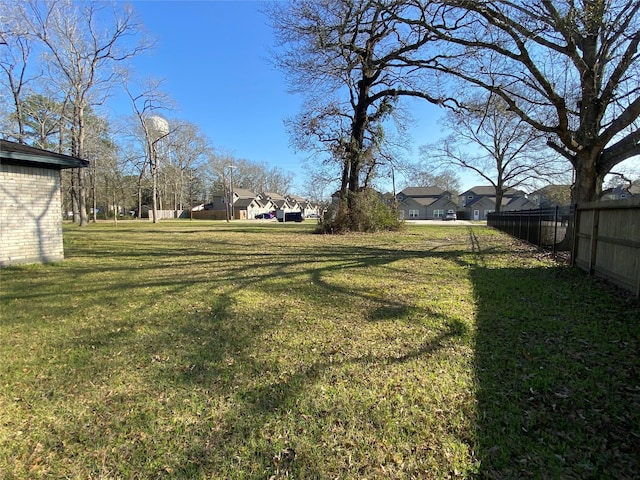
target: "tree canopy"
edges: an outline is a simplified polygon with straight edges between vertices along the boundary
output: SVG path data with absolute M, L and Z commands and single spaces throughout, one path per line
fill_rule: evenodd
M 469 170 L 489 183 L 495 189 L 496 211 L 500 211 L 502 196 L 510 189 L 537 186 L 542 178 L 560 178 L 568 169 L 568 162 L 545 147 L 543 134 L 525 122 L 516 114 L 509 110 L 501 98 L 489 94 L 487 98 L 481 95 L 465 96 L 465 108 L 447 112 L 441 123 L 451 132 L 443 141 L 421 147 L 421 151 L 426 163 L 436 169 L 456 167 Z
M 273 26 L 282 49 L 276 58 L 276 63 L 288 76 L 292 89 L 305 95 L 307 99 L 304 110 L 297 119 L 293 130 L 299 145 L 309 147 L 309 141 L 321 143 L 330 157 L 340 164 L 342 172 L 339 193 L 340 203 L 335 224 L 350 230 L 360 223 L 354 216 L 359 209 L 355 206 L 361 188 L 366 188 L 377 164 L 384 158 L 385 122 L 393 117 L 399 98 L 403 96 L 419 97 L 433 103 L 443 103 L 443 100 L 431 96 L 422 83 L 423 77 L 408 63 L 430 40 L 429 30 L 419 25 L 407 25 L 396 20 L 404 11 L 404 1 L 380 2 L 373 0 L 298 0 L 273 6 L 270 11 Z
M 502 99 L 511 111 L 547 137 L 547 145 L 570 161 L 575 171 L 573 201 L 592 201 L 599 195 L 604 177 L 618 163 L 640 154 L 640 131 L 637 124 L 640 113 L 640 58 L 638 52 L 640 37 L 639 2 L 631 0 L 587 0 L 577 3 L 570 0 L 499 0 L 491 2 L 480 2 L 468 0 L 409 0 L 404 20 L 408 26 L 419 25 L 428 30 L 442 52 L 441 61 L 434 63 L 430 58 L 413 64 L 459 79 L 468 86 L 480 88 Z

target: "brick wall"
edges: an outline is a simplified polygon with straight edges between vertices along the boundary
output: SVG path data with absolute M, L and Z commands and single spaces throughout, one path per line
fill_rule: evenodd
M 63 260 L 62 221 L 60 187 L 60 170 L 54 169 L 40 168 L 2 164 L 0 168 L 0 267 L 14 264 L 27 263 L 53 262 Z

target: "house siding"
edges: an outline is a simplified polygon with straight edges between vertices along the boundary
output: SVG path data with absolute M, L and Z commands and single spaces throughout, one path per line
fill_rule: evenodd
M 462 218 L 476 220 L 487 220 L 487 214 L 496 211 L 496 205 L 495 188 L 486 186 L 477 186 L 459 195 L 459 206 L 463 216 Z M 500 210 L 504 212 L 509 211 L 535 208 L 534 204 L 528 200 L 523 192 L 511 188 L 506 191 L 503 197 Z M 474 216 L 474 211 L 478 211 L 479 215 L 477 219 Z
M 2 163 L 0 167 L 0 267 L 17 264 L 62 261 L 64 257 L 62 231 L 62 220 L 60 182 L 60 170 L 55 168 L 44 168 Z
M 447 198 L 441 198 L 437 199 L 427 206 L 422 204 L 418 201 L 410 197 L 405 197 L 399 207 L 400 216 L 406 220 L 425 220 L 442 219 L 448 210 L 456 210 L 456 205 Z M 441 217 L 436 217 L 435 212 L 436 210 L 440 210 L 444 213 Z M 418 215 L 413 217 L 410 216 L 410 211 L 418 211 Z

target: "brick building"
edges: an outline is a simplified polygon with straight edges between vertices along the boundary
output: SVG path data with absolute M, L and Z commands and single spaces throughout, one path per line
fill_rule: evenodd
M 85 168 L 89 162 L 80 159 L 0 139 L 0 267 L 25 263 L 44 263 L 64 260 L 62 232 L 61 180 L 60 172 L 64 168 Z

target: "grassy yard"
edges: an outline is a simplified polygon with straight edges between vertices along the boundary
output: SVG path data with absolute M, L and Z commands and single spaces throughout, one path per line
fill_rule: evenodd
M 487 227 L 413 226 L 403 233 L 336 236 L 313 235 L 311 225 L 187 222 L 98 224 L 81 229 L 65 224 L 65 262 L 52 265 L 9 268 L 0 271 L 0 479 L 62 478 L 83 479 L 218 478 L 227 479 L 600 478 L 637 478 L 640 467 L 640 305 L 551 260 Z

